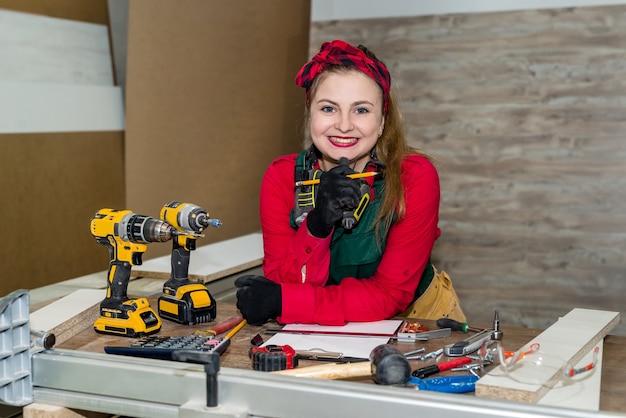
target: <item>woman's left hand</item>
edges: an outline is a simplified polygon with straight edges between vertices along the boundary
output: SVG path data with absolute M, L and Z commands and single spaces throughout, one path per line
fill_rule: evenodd
M 234 284 L 238 288 L 237 293 L 237 307 L 250 325 L 262 325 L 269 320 L 281 315 L 282 309 L 282 299 L 281 286 L 262 276 L 254 275 L 245 275 L 236 279 Z

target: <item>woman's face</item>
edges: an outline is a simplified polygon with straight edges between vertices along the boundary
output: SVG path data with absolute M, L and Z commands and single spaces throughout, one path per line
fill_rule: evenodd
M 332 72 L 322 74 L 314 94 L 310 99 L 310 128 L 312 142 L 321 153 L 322 157 L 320 163 L 322 169 L 327 171 L 337 165 L 340 158 L 345 157 L 350 160 L 350 166 L 357 172 L 362 171 L 370 158 L 369 153 L 374 147 L 383 130 L 384 124 L 384 118 L 382 114 L 382 92 L 380 88 L 370 77 L 359 71 L 349 71 L 338 73 Z

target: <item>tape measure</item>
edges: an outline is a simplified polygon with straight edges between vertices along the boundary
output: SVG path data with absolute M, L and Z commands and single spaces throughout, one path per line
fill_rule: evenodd
M 262 347 L 252 347 L 250 351 L 250 355 L 252 362 L 253 370 L 269 372 L 290 369 L 298 366 L 298 359 L 296 351 L 290 345 L 267 345 Z

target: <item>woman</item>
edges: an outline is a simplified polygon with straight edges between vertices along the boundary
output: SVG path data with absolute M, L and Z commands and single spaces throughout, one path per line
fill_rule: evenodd
M 237 279 L 237 306 L 249 323 L 259 325 L 273 318 L 283 323 L 311 323 L 338 325 L 353 321 L 375 321 L 402 315 L 425 319 L 436 319 L 444 316 L 466 321 L 447 274 L 436 272 L 430 262 L 430 254 L 440 231 L 437 225 L 440 195 L 438 173 L 425 154 L 408 146 L 402 127 L 400 114 L 390 89 L 390 76 L 386 66 L 364 47 L 355 47 L 341 40 L 323 43 L 318 54 L 302 68 L 296 77 L 296 83 L 306 89 L 305 150 L 300 154 L 282 156 L 273 161 L 266 172 L 261 186 L 260 211 L 265 253 L 263 267 L 265 276 L 244 276 Z M 348 177 L 359 172 L 360 178 Z

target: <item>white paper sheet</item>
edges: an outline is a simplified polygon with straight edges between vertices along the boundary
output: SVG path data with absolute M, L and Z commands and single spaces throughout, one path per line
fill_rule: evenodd
M 365 322 L 352 322 L 342 326 L 327 326 L 311 324 L 288 324 L 283 327 L 283 331 L 298 332 L 344 334 L 360 334 L 388 336 L 392 338 L 403 321 L 399 320 L 381 320 L 383 321 Z
M 264 345 L 289 345 L 297 351 L 307 351 L 322 350 L 331 352 L 340 353 L 345 357 L 368 358 L 372 350 L 380 344 L 386 344 L 395 333 L 401 324 L 402 320 L 387 320 L 372 322 L 355 322 L 340 326 L 327 326 L 304 324 L 287 324 L 283 329 L 291 332 L 279 332 L 266 341 Z M 366 334 L 381 334 L 386 335 L 373 337 Z M 333 335 L 319 335 L 326 332 Z

